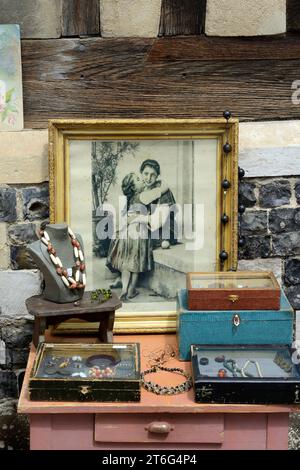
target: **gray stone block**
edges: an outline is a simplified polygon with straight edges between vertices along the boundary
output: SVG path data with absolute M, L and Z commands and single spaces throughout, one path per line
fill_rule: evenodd
M 0 20 L 0 24 L 19 24 L 21 29 L 21 38 L 57 38 L 61 36 L 61 0 L 1 0 Z
M 246 243 L 245 247 L 241 248 L 239 251 L 239 260 L 245 259 L 268 258 L 271 254 L 271 236 L 247 236 L 246 239 Z
M 17 414 L 17 399 L 5 398 L 0 401 L 0 440 L 2 448 L 8 450 L 12 449 L 15 450 L 29 450 L 29 423 L 28 416 L 19 414 Z
M 289 441 L 289 449 L 292 450 L 300 450 L 300 415 L 295 413 L 290 416 Z
M 33 242 L 37 240 L 38 239 L 37 232 L 36 234 L 37 229 L 36 225 L 32 223 L 29 223 L 25 224 L 18 224 L 10 225 L 8 229 L 8 233 L 9 241 L 13 244 L 25 244 Z
M 16 413 L 17 407 L 17 401 L 14 399 L 0 399 L 0 417 L 8 416 L 12 416 Z
M 278 281 L 281 283 L 282 277 L 282 259 L 270 258 L 268 259 L 264 259 L 244 260 L 240 260 L 238 264 L 238 271 L 269 271 L 273 272 Z
M 0 371 L 0 399 L 7 398 L 17 398 L 17 379 L 16 374 L 12 371 L 8 371 L 4 370 L 6 371 Z
M 298 309 L 299 311 L 300 307 L 300 285 L 296 285 L 298 286 L 285 287 L 285 292 L 293 308 L 297 310 Z
M 29 345 L 32 339 L 33 328 L 33 324 L 24 322 L 20 324 L 13 325 L 7 326 L 2 327 L 2 319 L 0 315 L 0 331 L 1 339 L 5 342 L 6 348 L 15 348 L 20 349 L 29 347 Z
M 288 233 L 281 234 L 272 236 L 272 252 L 273 256 L 289 256 L 300 255 L 300 232 L 292 232 Z
M 277 123 L 273 122 L 267 123 L 242 123 L 241 126 L 249 124 L 254 127 L 250 127 L 250 135 L 247 140 L 247 146 L 250 138 L 254 144 L 249 147 L 243 148 L 243 140 L 239 156 L 239 165 L 246 170 L 246 175 L 248 178 L 259 177 L 271 177 L 296 176 L 300 174 L 300 146 L 296 144 L 293 145 L 293 141 L 298 143 L 297 135 L 298 129 L 294 128 L 290 121 L 286 123 L 280 121 Z M 264 130 L 266 135 L 265 142 L 260 134 L 261 147 L 256 148 L 258 135 Z M 281 146 L 277 148 L 265 146 L 272 140 L 274 145 L 275 138 Z M 288 130 L 284 139 L 282 135 L 286 130 L 286 126 L 289 126 L 289 132 Z M 268 123 L 273 129 L 265 127 Z M 278 123 L 281 127 L 281 132 L 279 132 Z M 286 141 L 289 135 L 290 141 Z M 258 126 L 262 125 L 261 130 Z M 276 138 L 273 133 L 277 134 Z M 270 136 L 271 131 L 273 135 Z
M 29 353 L 29 348 L 20 349 L 16 348 L 7 348 L 6 363 L 8 367 L 13 368 L 25 368 L 27 364 Z
M 278 181 L 274 181 L 270 183 L 261 186 L 259 190 L 259 202 L 261 207 L 266 208 L 274 208 L 282 206 L 290 203 L 291 195 L 292 195 L 291 190 L 290 182 L 287 180 L 282 180 Z
M 267 235 L 267 223 L 268 215 L 267 211 L 247 211 L 241 220 L 240 227 L 242 236 L 249 235 Z
M 269 228 L 271 232 L 275 234 L 280 233 L 291 232 L 296 231 L 300 229 L 300 209 L 290 209 L 279 209 L 271 211 L 269 217 Z
M 1 163 L 0 184 L 26 184 L 30 185 L 34 182 L 35 184 L 47 181 L 49 177 L 48 170 L 48 134 L 47 130 L 27 130 L 20 131 L 1 131 L 0 159 Z
M 1 310 L 2 314 L 14 315 L 17 316 L 28 317 L 28 313 L 25 305 L 25 301 L 27 298 L 41 293 L 41 276 L 39 271 L 0 271 L 0 288 Z
M 16 210 L 16 190 L 12 188 L 5 187 L 1 187 L 3 188 L 0 188 L 0 222 L 15 222 L 17 217 Z
M 295 193 L 296 199 L 298 204 L 300 204 L 300 181 L 297 181 L 296 185 L 295 186 Z
M 292 285 L 296 285 L 300 284 L 300 259 L 292 259 L 288 260 L 285 260 L 285 271 L 284 280 L 285 284 L 290 286 Z
M 11 267 L 15 270 L 28 269 L 34 269 L 36 266 L 31 257 L 27 249 L 27 246 L 17 245 L 18 246 L 12 245 L 10 248 Z
M 244 181 L 239 184 L 239 203 L 244 205 L 245 207 L 249 208 L 254 207 L 257 201 L 256 198 L 254 190 L 255 190 L 255 184 Z
M 22 190 L 23 200 L 23 211 L 24 219 L 32 221 L 37 220 L 45 219 L 49 217 L 49 190 L 48 183 L 39 187 L 34 187 L 26 188 Z

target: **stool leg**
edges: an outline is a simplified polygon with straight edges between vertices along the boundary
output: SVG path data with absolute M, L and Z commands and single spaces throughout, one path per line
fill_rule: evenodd
M 34 324 L 33 337 L 33 343 L 36 348 L 37 348 L 39 342 L 40 324 L 40 320 L 39 318 L 35 318 Z
M 35 347 L 37 347 L 40 341 L 40 338 L 42 335 L 43 337 L 46 327 L 46 319 L 44 318 L 36 317 L 35 320 L 34 324 L 33 339 L 33 343 Z M 44 341 L 44 336 L 41 340 Z
M 98 337 L 101 343 L 113 343 L 113 331 L 115 315 L 115 314 L 114 310 L 113 312 L 108 312 L 104 319 L 100 321 L 99 329 L 98 333 Z

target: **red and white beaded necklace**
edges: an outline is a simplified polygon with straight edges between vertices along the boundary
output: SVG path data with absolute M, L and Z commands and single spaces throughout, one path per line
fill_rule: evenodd
M 85 270 L 84 257 L 82 249 L 80 244 L 72 230 L 68 226 L 68 232 L 73 248 L 75 260 L 75 264 L 72 268 L 72 275 L 70 276 L 67 269 L 63 267 L 63 265 L 54 248 L 47 231 L 43 230 L 40 233 L 41 237 L 41 241 L 47 248 L 51 261 L 55 267 L 57 274 L 61 277 L 62 281 L 67 288 L 72 289 L 81 289 L 85 288 L 86 284 L 86 277 Z

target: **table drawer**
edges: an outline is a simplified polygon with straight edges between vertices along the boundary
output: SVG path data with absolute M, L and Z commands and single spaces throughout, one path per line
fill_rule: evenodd
M 195 444 L 199 443 L 212 444 L 222 444 L 224 440 L 224 415 L 206 414 L 189 415 L 185 414 L 116 414 L 95 414 L 95 427 L 94 438 L 96 442 L 109 443 L 153 443 L 157 442 L 174 443 L 188 443 Z

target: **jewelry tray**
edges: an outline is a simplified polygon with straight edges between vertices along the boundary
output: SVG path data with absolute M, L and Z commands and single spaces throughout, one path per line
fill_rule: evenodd
M 63 344 L 41 343 L 38 347 L 35 361 L 31 373 L 29 383 L 29 396 L 32 401 L 81 401 L 116 402 L 133 402 L 140 401 L 140 353 L 139 344 L 135 343 L 119 344 Z
M 300 353 L 287 346 L 275 345 L 242 346 L 198 345 L 191 345 L 193 378 L 195 391 L 195 399 L 196 403 L 243 404 L 300 404 Z

